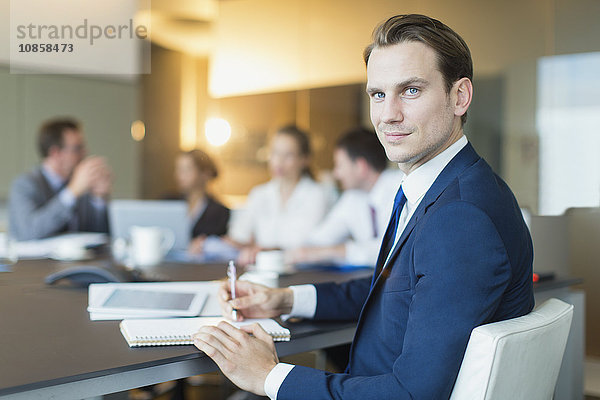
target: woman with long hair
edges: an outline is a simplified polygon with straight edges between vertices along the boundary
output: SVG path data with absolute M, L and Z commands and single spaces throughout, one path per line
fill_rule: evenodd
M 294 126 L 285 126 L 277 131 L 270 143 L 269 169 L 271 174 L 271 180 L 252 189 L 248 197 L 246 206 L 239 216 L 233 220 L 228 235 L 231 240 L 242 248 L 238 262 L 242 264 L 253 263 L 257 252 L 264 249 L 289 249 L 301 246 L 313 229 L 323 219 L 328 207 L 328 198 L 322 186 L 313 179 L 309 167 L 311 151 L 309 138 L 306 133 Z

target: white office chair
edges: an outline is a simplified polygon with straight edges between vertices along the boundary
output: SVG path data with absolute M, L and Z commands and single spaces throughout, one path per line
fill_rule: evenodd
M 463 361 L 450 400 L 534 400 L 538 399 L 547 400 L 552 399 L 570 328 L 573 312 L 573 306 L 554 298 L 546 301 L 529 314 L 521 317 L 480 326 L 472 331 Z

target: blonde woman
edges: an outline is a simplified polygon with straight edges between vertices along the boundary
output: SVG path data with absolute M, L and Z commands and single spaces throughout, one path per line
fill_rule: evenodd
M 308 135 L 294 126 L 287 126 L 278 130 L 270 144 L 269 167 L 272 179 L 268 182 L 251 189 L 245 209 L 232 223 L 228 235 L 231 240 L 242 248 L 238 262 L 242 264 L 253 263 L 257 252 L 263 249 L 289 249 L 301 246 L 313 229 L 323 219 L 328 207 L 328 199 L 322 186 L 313 179 L 309 167 L 311 151 Z

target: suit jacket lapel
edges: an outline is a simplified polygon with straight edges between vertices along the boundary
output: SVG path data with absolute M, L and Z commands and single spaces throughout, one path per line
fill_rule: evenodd
M 42 171 L 42 167 L 38 167 L 34 174 L 35 179 L 38 181 L 38 186 L 41 190 L 42 194 L 43 192 L 44 201 L 46 201 L 55 195 L 54 191 L 51 187 L 49 183 L 46 179 Z
M 426 212 L 429 207 L 433 204 L 456 177 L 466 168 L 473 164 L 480 158 L 469 142 L 467 144 L 447 165 L 438 176 L 415 211 L 412 216 L 395 246 L 390 251 L 390 255 L 385 261 L 384 255 L 380 252 L 376 266 L 378 270 L 378 275 L 376 281 L 373 286 L 374 289 L 382 276 L 389 274 L 391 268 L 394 260 L 398 255 L 403 246 L 419 220 Z

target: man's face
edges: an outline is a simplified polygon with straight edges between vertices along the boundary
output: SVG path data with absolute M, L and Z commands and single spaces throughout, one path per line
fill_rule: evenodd
M 358 189 L 360 188 L 360 183 L 361 179 L 359 163 L 351 159 L 346 151 L 338 148 L 334 152 L 334 164 L 333 175 L 340 183 L 343 189 L 343 190 Z
M 60 171 L 59 173 L 65 177 L 69 177 L 77 165 L 82 161 L 86 154 L 84 139 L 81 132 L 74 130 L 66 130 L 63 134 L 63 146 L 59 148 L 56 154 Z
M 367 67 L 367 92 L 370 96 L 371 120 L 388 157 L 391 161 L 399 163 L 400 168 L 407 174 L 440 153 L 462 135 L 460 117 L 455 117 L 455 108 L 451 105 L 456 102 L 456 86 L 447 94 L 442 74 L 437 67 L 436 53 L 430 47 L 418 42 L 404 42 L 384 47 L 376 47 L 371 53 Z

